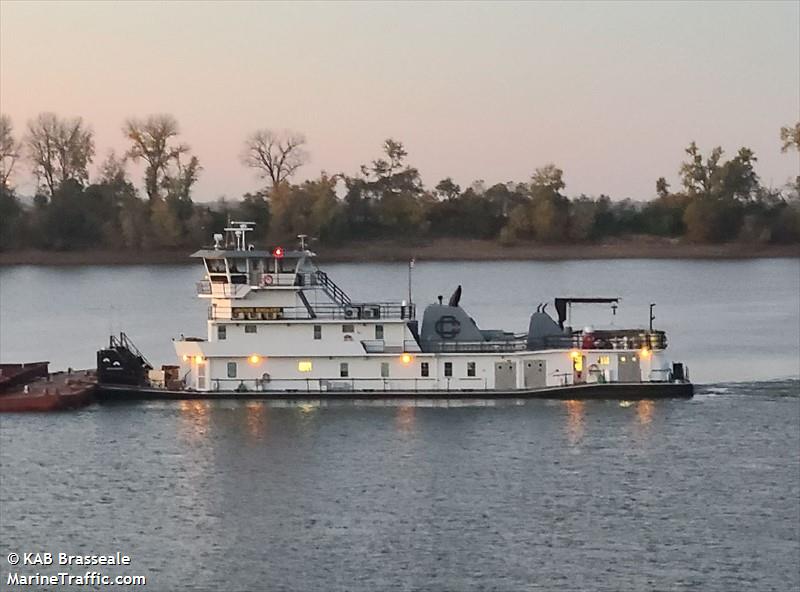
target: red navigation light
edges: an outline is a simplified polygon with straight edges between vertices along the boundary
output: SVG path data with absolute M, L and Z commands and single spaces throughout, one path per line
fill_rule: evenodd
M 284 254 L 284 250 L 281 246 L 277 247 L 273 250 L 273 256 L 278 259 L 283 258 Z

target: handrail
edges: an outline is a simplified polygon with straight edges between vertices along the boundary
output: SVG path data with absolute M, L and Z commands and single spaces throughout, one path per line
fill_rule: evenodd
M 487 379 L 480 377 L 446 377 L 446 387 L 436 386 L 441 384 L 436 377 L 370 377 L 362 378 L 338 377 L 336 378 L 282 378 L 278 379 L 250 378 L 217 378 L 211 379 L 212 391 L 218 391 L 225 383 L 238 385 L 230 390 L 247 391 L 262 391 L 269 390 L 268 386 L 270 382 L 293 383 L 309 392 L 326 392 L 330 391 L 357 392 L 388 391 L 413 393 L 421 391 L 451 391 L 451 382 L 462 381 L 477 384 L 483 382 L 482 387 L 467 390 L 489 390 Z M 370 382 L 378 384 L 380 389 L 356 389 L 356 383 L 364 384 Z M 289 392 L 295 391 L 300 389 L 280 389 Z M 398 383 L 405 386 L 397 388 Z M 405 388 L 406 385 L 413 388 Z
M 667 337 L 663 331 L 621 330 L 604 330 L 587 333 L 580 332 L 569 335 L 550 336 L 536 339 L 531 343 L 531 350 L 556 349 L 577 349 L 626 350 L 646 348 L 656 350 L 662 350 L 667 348 Z
M 294 307 L 271 307 L 267 306 L 243 307 L 208 307 L 208 320 L 259 321 L 278 321 L 295 320 L 330 319 L 354 322 L 367 320 L 381 322 L 379 320 L 414 319 L 414 305 L 403 305 L 399 303 L 385 302 L 383 303 L 357 304 L 342 306 L 336 304 L 310 305 L 315 315 L 311 315 L 308 308 L 304 306 Z
M 351 301 L 350 297 L 336 284 L 333 282 L 325 272 L 321 270 L 317 270 L 315 274 L 324 290 L 333 301 L 343 306 L 350 305 Z
M 444 341 L 423 343 L 423 351 L 427 352 L 446 353 L 458 353 L 462 352 L 467 353 L 473 352 L 477 353 L 490 352 L 505 352 L 524 351 L 527 344 L 523 341 L 513 340 L 508 341 Z
M 153 369 L 153 366 L 127 335 L 126 333 L 120 332 L 119 338 L 113 335 L 110 336 L 109 344 L 112 349 L 117 348 L 126 349 L 141 360 L 142 363 Z

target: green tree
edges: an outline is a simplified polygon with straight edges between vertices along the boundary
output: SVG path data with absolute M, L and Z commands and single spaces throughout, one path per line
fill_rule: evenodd
M 407 153 L 402 143 L 390 138 L 383 143 L 384 155 L 368 165 L 361 165 L 361 176 L 354 178 L 343 177 L 347 189 L 345 214 L 351 233 L 364 237 L 380 235 L 385 236 L 417 236 L 423 234 L 427 229 L 422 198 L 424 191 L 418 170 L 406 164 L 405 160 Z
M 150 227 L 153 241 L 155 246 L 168 249 L 173 249 L 180 246 L 183 238 L 184 230 L 175 208 L 171 206 L 171 203 L 162 199 L 151 200 L 150 209 Z
M 266 192 L 261 191 L 254 193 L 246 193 L 242 199 L 238 206 L 236 217 L 237 220 L 251 221 L 256 224 L 253 234 L 253 241 L 261 241 L 265 240 L 271 223 L 271 212 L 269 203 Z
M 15 247 L 22 246 L 21 244 L 23 235 L 20 227 L 23 220 L 23 212 L 14 192 L 7 184 L 0 184 L 0 250 L 4 250 Z
M 682 182 L 689 200 L 683 218 L 686 228 L 687 238 L 697 242 L 719 242 L 735 238 L 739 234 L 748 204 L 756 200 L 760 194 L 760 182 L 753 166 L 757 160 L 752 150 L 743 147 L 737 153 L 735 157 L 727 161 L 722 161 L 723 150 L 719 147 L 713 149 L 709 157 L 705 159 L 693 141 L 686 151 L 690 158 L 682 164 L 680 170 Z
M 439 182 L 436 186 L 435 189 L 438 195 L 443 199 L 454 199 L 461 194 L 461 188 L 449 176 Z
M 504 241 L 525 238 L 547 243 L 556 243 L 567 239 L 569 222 L 569 200 L 560 192 L 564 188 L 563 171 L 551 163 L 536 170 L 528 187 L 529 200 L 525 203 L 518 205 L 511 210 L 507 226 L 502 235 Z
M 319 179 L 307 181 L 298 186 L 290 186 L 285 183 L 273 189 L 270 199 L 270 206 L 272 227 L 271 234 L 273 238 L 284 242 L 293 241 L 298 234 L 304 234 L 329 242 L 337 240 L 341 237 L 344 224 L 344 216 L 343 207 L 336 195 L 335 188 L 338 178 L 335 176 L 331 177 L 323 173 Z

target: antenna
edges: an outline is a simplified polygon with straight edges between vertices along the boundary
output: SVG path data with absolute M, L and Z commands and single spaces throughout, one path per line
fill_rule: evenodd
M 300 249 L 303 251 L 307 250 L 306 249 L 306 240 L 309 236 L 306 234 L 298 234 L 297 237 L 299 239 L 300 243 Z
M 229 221 L 230 226 L 224 229 L 226 233 L 232 233 L 235 238 L 235 249 L 243 251 L 246 250 L 246 233 L 250 231 L 254 230 L 255 222 L 241 221 Z

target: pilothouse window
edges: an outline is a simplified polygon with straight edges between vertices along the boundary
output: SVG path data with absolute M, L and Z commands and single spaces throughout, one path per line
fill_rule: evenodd
M 224 260 L 218 259 L 209 259 L 207 261 L 208 269 L 210 273 L 226 273 L 225 267 Z

